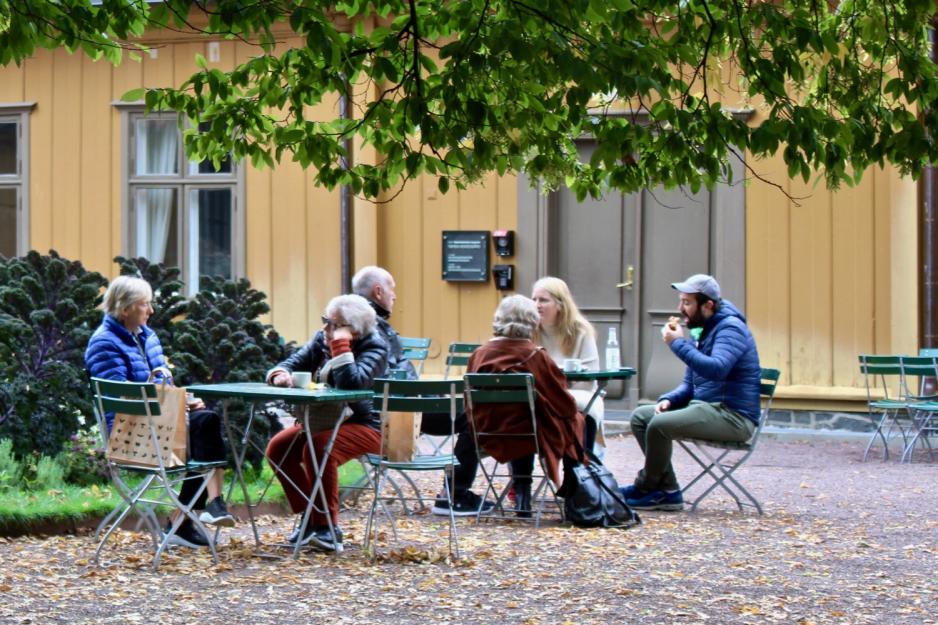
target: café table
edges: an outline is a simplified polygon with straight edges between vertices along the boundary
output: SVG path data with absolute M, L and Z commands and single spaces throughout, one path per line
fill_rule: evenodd
M 235 461 L 235 472 L 243 493 L 257 549 L 262 547 L 254 515 L 254 508 L 260 503 L 263 493 L 256 502 L 252 502 L 244 479 L 243 467 L 246 452 L 250 444 L 263 453 L 267 451 L 251 441 L 250 434 L 255 414 L 254 406 L 258 403 L 278 400 L 302 408 L 303 428 L 316 477 L 299 530 L 301 535 L 305 530 L 318 497 L 334 539 L 335 532 L 322 484 L 322 473 L 319 468 L 327 462 L 340 426 L 346 419 L 341 408 L 348 402 L 370 399 L 373 395 L 372 390 L 341 390 L 321 385 L 313 389 L 277 387 L 262 383 L 239 382 L 233 383 L 203 384 L 188 386 L 187 391 L 202 399 L 220 400 L 222 405 L 222 417 Z M 332 428 L 332 434 L 325 448 L 323 458 L 317 459 L 312 441 L 313 428 L 324 429 L 323 424 L 311 423 L 311 408 L 330 406 L 334 415 L 327 426 Z M 247 424 L 236 440 L 228 415 L 228 403 L 234 399 L 243 399 L 250 405 Z M 294 559 L 298 556 L 301 544 L 298 540 L 293 547 Z M 280 471 L 279 466 L 274 462 L 275 471 Z
M 593 393 L 582 412 L 587 415 L 597 399 L 605 395 L 605 390 L 609 382 L 613 380 L 621 380 L 626 381 L 637 373 L 633 367 L 619 367 L 621 368 L 610 370 L 593 370 L 563 371 L 568 382 L 590 381 L 596 383 L 594 389 Z M 602 421 L 599 425 L 600 433 L 604 435 L 604 429 Z
M 612 370 L 593 370 L 563 371 L 568 382 L 590 381 L 597 382 L 593 394 L 582 413 L 588 414 L 591 408 L 597 399 L 605 394 L 605 388 L 611 380 L 621 380 L 625 381 L 632 377 L 636 374 L 636 370 L 631 367 L 622 367 Z

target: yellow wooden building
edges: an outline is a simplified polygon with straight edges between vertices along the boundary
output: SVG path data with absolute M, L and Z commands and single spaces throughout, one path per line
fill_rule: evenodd
M 479 342 L 489 337 L 491 315 L 501 294 L 492 282 L 448 282 L 441 278 L 443 230 L 515 231 L 516 255 L 489 261 L 513 264 L 516 290 L 524 293 L 541 273 L 555 273 L 565 278 L 599 331 L 600 349 L 610 326 L 620 330 L 624 363 L 640 365 L 643 377 L 626 400 L 647 398 L 677 382 L 675 363 L 663 352 L 655 332 L 677 302 L 667 283 L 699 271 L 715 273 L 728 296 L 747 312 L 764 364 L 783 370 L 779 406 L 823 409 L 858 407 L 863 394 L 856 356 L 864 352 L 914 352 L 917 348 L 916 185 L 890 170 L 868 172 L 858 187 L 831 194 L 822 187 L 787 180 L 781 159 L 747 163 L 762 177 L 779 183 L 800 205 L 769 184 L 756 179 L 697 195 L 656 190 L 579 205 L 565 191 L 541 194 L 522 178 L 493 176 L 470 191 L 439 194 L 435 179 L 417 179 L 386 204 L 353 201 L 353 265 L 381 264 L 395 274 L 398 300 L 392 321 L 402 334 L 433 339 L 429 372 L 442 370 L 440 353 L 450 341 Z M 183 158 L 175 118 L 143 115 L 142 107 L 120 101 L 130 89 L 178 84 L 196 70 L 195 54 L 202 53 L 211 65 L 225 70 L 256 52 L 244 43 L 197 41 L 160 35 L 150 54 L 116 67 L 62 51 L 41 51 L 22 66 L 0 67 L 0 254 L 53 250 L 113 277 L 115 255 L 142 255 L 179 264 L 188 278 L 209 270 L 245 277 L 270 297 L 270 322 L 287 338 L 302 341 L 317 329 L 325 302 L 340 291 L 340 192 L 313 187 L 309 173 L 286 161 L 273 171 L 230 162 L 218 170 Z M 335 116 L 337 103 L 326 103 L 322 113 Z

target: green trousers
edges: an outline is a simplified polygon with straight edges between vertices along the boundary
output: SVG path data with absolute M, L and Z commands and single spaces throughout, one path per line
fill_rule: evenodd
M 645 456 L 645 467 L 639 472 L 634 483 L 639 490 L 645 491 L 662 490 L 668 491 L 680 489 L 671 462 L 674 439 L 693 438 L 732 442 L 744 442 L 752 436 L 755 428 L 753 421 L 720 403 L 710 403 L 694 400 L 686 407 L 655 414 L 655 405 L 640 406 L 631 415 L 631 429 Z

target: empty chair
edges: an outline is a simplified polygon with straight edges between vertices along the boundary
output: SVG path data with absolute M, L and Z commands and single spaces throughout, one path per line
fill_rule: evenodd
M 402 355 L 403 358 L 413 363 L 418 376 L 422 375 L 424 363 L 427 359 L 429 354 L 429 349 L 431 342 L 431 338 L 424 338 L 406 337 L 400 336 L 399 340 L 403 350 Z
M 900 461 L 912 462 L 916 445 L 921 443 L 922 448 L 928 450 L 930 458 L 934 459 L 934 451 L 931 444 L 930 438 L 933 433 L 938 431 L 938 396 L 932 393 L 935 378 L 938 373 L 938 356 L 901 356 L 900 359 L 905 385 L 909 392 L 907 397 L 906 409 L 911 421 L 909 438 L 906 442 Z
M 437 413 L 446 412 L 450 415 L 451 437 L 454 432 L 455 419 L 463 407 L 463 382 L 459 380 L 438 381 L 378 379 L 375 386 L 375 404 L 381 407 L 382 435 L 389 429 L 385 425 L 396 413 L 431 412 Z M 386 457 L 386 445 L 382 444 L 382 454 L 367 454 L 366 460 L 374 469 L 373 481 L 374 493 L 366 526 L 365 547 L 376 554 L 375 542 L 378 534 L 378 521 L 376 514 L 379 505 L 383 507 L 385 513 L 391 520 L 394 537 L 397 541 L 397 533 L 393 521 L 382 501 L 382 490 L 389 480 L 388 470 L 402 473 L 435 471 L 447 473 L 451 478 L 444 480 L 444 495 L 449 505 L 449 551 L 451 556 L 459 557 L 457 535 L 450 486 L 452 473 L 457 462 L 452 454 L 418 455 L 408 460 L 393 460 Z M 394 485 L 398 497 L 403 498 L 402 491 Z
M 465 368 L 473 352 L 481 346 L 477 343 L 454 343 L 449 345 L 445 363 L 444 379 L 449 379 L 451 375 L 455 375 L 457 367 L 461 371 Z
M 716 489 L 720 487 L 734 499 L 740 510 L 747 505 L 755 508 L 759 514 L 764 514 L 759 501 L 733 476 L 737 469 L 744 464 L 754 451 L 769 412 L 780 373 L 777 369 L 762 368 L 761 373 L 760 395 L 763 401 L 762 409 L 759 416 L 759 422 L 750 439 L 744 442 L 726 442 L 698 439 L 676 439 L 677 443 L 700 465 L 702 471 L 683 488 L 685 496 L 696 483 L 709 476 L 713 482 L 691 502 L 691 510 L 696 509 L 699 503 Z M 712 453 L 708 448 L 720 450 Z
M 899 355 L 874 355 L 862 354 L 858 356 L 861 372 L 864 376 L 867 397 L 868 413 L 874 428 L 864 452 L 863 460 L 866 460 L 877 439 L 881 441 L 883 446 L 882 456 L 884 461 L 889 458 L 889 444 L 895 437 L 902 437 L 904 450 L 908 444 L 908 436 L 911 426 L 906 405 L 909 397 L 909 392 Z

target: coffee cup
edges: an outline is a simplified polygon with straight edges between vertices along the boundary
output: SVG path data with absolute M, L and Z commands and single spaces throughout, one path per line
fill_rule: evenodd
M 312 376 L 311 372 L 298 371 L 292 373 L 292 382 L 294 387 L 304 389 L 308 388 L 312 380 Z
M 571 358 L 563 359 L 563 367 L 564 371 L 571 372 L 577 372 L 581 370 L 582 364 L 580 359 Z

